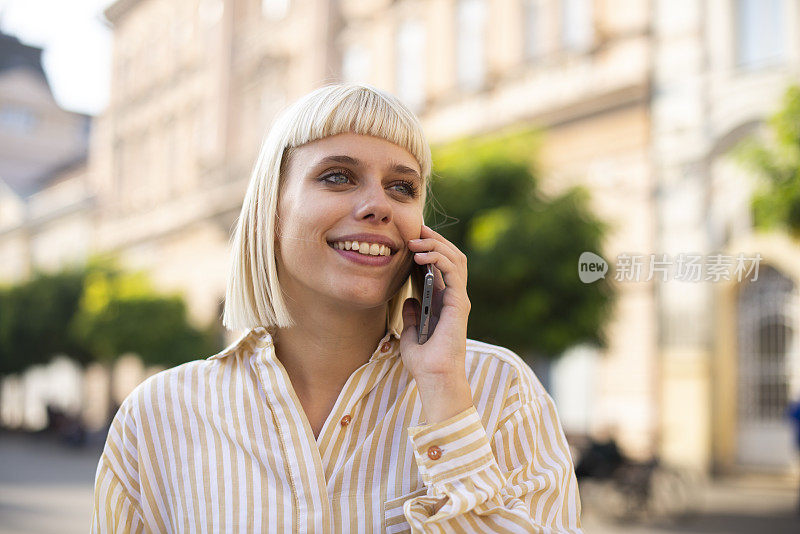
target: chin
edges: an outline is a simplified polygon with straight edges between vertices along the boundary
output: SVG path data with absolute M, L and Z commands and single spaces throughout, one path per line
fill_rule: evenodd
M 339 299 L 348 307 L 352 307 L 360 309 L 366 309 L 378 307 L 386 303 L 391 298 L 391 294 L 387 296 L 387 288 L 366 291 L 360 290 L 343 292 L 337 295 Z

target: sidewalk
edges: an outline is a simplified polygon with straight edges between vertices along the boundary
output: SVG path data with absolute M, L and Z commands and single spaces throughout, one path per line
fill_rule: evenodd
M 53 436 L 34 436 L 0 430 L 0 519 L 0 534 L 14 534 L 83 533 L 88 532 L 91 520 L 94 475 L 102 449 L 102 443 L 94 442 L 84 448 L 71 448 L 59 443 Z
M 586 509 L 583 515 L 583 526 L 587 534 L 649 534 L 670 533 L 703 534 L 796 534 L 800 533 L 800 516 L 797 511 L 800 481 L 793 481 L 783 477 L 748 475 L 712 480 L 701 490 L 697 516 L 677 524 L 617 525 L 604 520 L 594 511 Z

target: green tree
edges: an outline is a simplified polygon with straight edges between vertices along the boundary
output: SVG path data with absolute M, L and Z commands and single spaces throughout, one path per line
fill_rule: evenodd
M 37 272 L 27 282 L 0 288 L 0 374 L 18 373 L 35 364 L 47 363 L 56 353 L 64 353 L 84 364 L 93 361 L 109 362 L 124 352 L 136 352 L 146 363 L 171 366 L 213 354 L 221 348 L 221 340 L 215 325 L 199 330 L 189 323 L 183 299 L 178 295 L 161 295 L 154 291 L 146 275 L 141 272 L 127 272 L 119 268 L 115 259 L 107 256 L 93 256 L 85 265 L 53 274 Z
M 185 304 L 180 295 L 160 295 L 154 291 L 145 272 L 126 272 L 118 268 L 114 260 L 103 258 L 94 262 L 89 271 L 77 312 L 70 326 L 74 336 L 85 341 L 96 358 L 101 361 L 109 361 L 126 352 L 136 352 L 147 364 L 157 364 L 169 367 L 213 354 L 219 349 L 215 327 L 198 330 L 188 322 Z
M 85 364 L 92 356 L 86 345 L 79 339 L 71 335 L 69 325 L 76 311 L 86 274 L 79 269 L 72 269 L 59 273 L 52 274 L 37 272 L 26 283 L 0 288 L 0 375 L 18 372 L 31 365 L 45 363 L 56 353 L 65 353 Z
M 468 255 L 468 291 L 472 307 L 468 328 L 469 338 L 506 346 L 522 355 L 552 358 L 578 342 L 589 342 L 604 347 L 607 343 L 602 333 L 603 322 L 608 317 L 613 295 L 606 280 L 584 285 L 578 277 L 578 258 L 583 251 L 599 251 L 606 226 L 592 215 L 588 207 L 589 195 L 585 189 L 574 188 L 555 198 L 547 199 L 537 190 L 536 150 L 538 138 L 534 132 L 524 131 L 476 139 L 467 139 L 434 149 L 434 167 L 436 174 L 431 186 L 433 202 L 426 214 L 426 221 Z M 437 215 L 442 212 L 450 219 L 449 223 L 437 224 Z
M 751 207 L 754 226 L 763 230 L 776 229 L 784 229 L 796 239 L 800 239 L 800 86 L 794 85 L 788 88 L 784 94 L 781 108 L 767 120 L 767 138 L 752 136 L 738 145 L 734 151 L 734 156 L 747 168 L 754 172 L 762 179 L 751 200 Z

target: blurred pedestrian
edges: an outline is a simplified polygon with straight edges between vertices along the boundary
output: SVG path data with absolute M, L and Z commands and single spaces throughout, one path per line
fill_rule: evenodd
M 617 469 L 624 464 L 624 459 L 615 439 L 610 436 L 604 439 L 597 439 L 591 438 L 588 446 L 578 462 L 575 470 L 578 480 L 585 478 L 591 478 L 603 480 L 611 478 Z
M 800 454 L 800 398 L 796 401 L 791 403 L 790 404 L 786 412 L 791 419 L 794 427 L 795 443 L 798 450 L 798 454 Z M 800 496 L 798 496 L 798 504 L 797 511 L 800 515 Z

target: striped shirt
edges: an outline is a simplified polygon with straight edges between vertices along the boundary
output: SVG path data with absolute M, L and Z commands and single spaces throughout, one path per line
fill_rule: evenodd
M 96 472 L 92 532 L 264 532 L 275 533 L 446 532 L 581 533 L 579 495 L 572 460 L 553 402 L 530 368 L 511 350 L 467 339 L 466 369 L 475 405 L 447 420 L 433 424 L 422 421 L 422 407 L 415 381 L 401 363 L 398 329 L 390 327 L 369 360 L 349 377 L 317 439 L 275 351 L 270 333 L 261 327 L 252 329 L 220 353 L 163 371 L 142 382 L 124 401 L 113 419 Z

